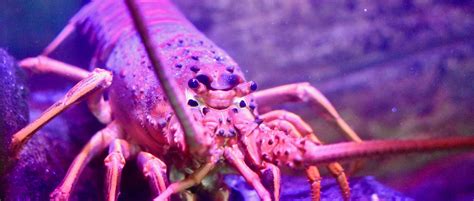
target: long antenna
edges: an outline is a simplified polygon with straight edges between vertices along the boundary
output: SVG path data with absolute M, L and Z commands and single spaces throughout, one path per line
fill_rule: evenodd
M 134 0 L 125 0 L 126 4 L 129 10 L 134 23 L 141 38 L 146 51 L 160 83 L 175 113 L 186 136 L 186 142 L 192 152 L 197 153 L 205 153 L 207 147 L 209 142 L 207 142 L 203 132 L 202 133 L 203 128 L 191 120 L 192 115 L 184 103 L 184 95 L 180 90 L 174 79 L 169 74 L 167 69 L 160 58 L 160 53 L 156 50 L 160 49 L 151 38 L 145 21 L 143 16 L 142 16 L 138 6 Z
M 357 142 L 350 142 L 325 145 L 311 147 L 306 153 L 304 157 L 306 163 L 313 164 L 325 163 L 330 162 L 350 159 L 383 155 L 401 154 L 403 153 L 422 152 L 442 150 L 467 149 L 474 149 L 474 137 L 448 137 L 450 138 L 430 139 L 400 140 L 380 140 Z

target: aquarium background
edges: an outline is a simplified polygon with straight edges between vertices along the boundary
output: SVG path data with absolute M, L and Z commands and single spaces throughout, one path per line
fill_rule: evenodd
M 269 0 L 255 1 L 210 0 L 196 1 L 176 0 L 177 4 L 186 16 L 203 32 L 232 56 L 241 66 L 247 74 L 247 79 L 256 81 L 261 89 L 297 82 L 309 82 L 326 94 L 341 114 L 363 139 L 403 139 L 474 135 L 474 1 L 441 0 L 335 1 L 273 1 Z M 394 157 L 382 157 L 366 160 L 365 166 L 353 176 L 372 175 L 379 181 L 411 197 L 421 200 L 473 200 L 474 188 L 473 178 L 474 154 L 465 152 L 445 152 L 433 154 L 412 154 Z M 101 125 L 93 119 L 83 103 L 52 122 L 36 136 L 28 146 L 19 165 L 11 175 L 21 175 L 19 179 L 12 179 L 18 188 L 29 188 L 20 172 L 26 172 L 29 181 L 45 185 L 44 189 L 31 196 L 43 196 L 44 192 L 54 187 L 64 174 L 71 160 L 85 142 Z M 18 59 L 39 54 L 61 29 L 69 19 L 86 1 L 7 1 L 0 2 L 0 46 Z M 29 101 L 31 120 L 60 97 L 75 83 L 50 75 L 29 75 L 28 80 L 30 90 Z M 345 141 L 342 135 L 320 109 L 301 104 L 287 104 L 281 107 L 299 113 L 313 126 L 319 137 L 327 143 Z M 81 37 L 75 36 L 68 39 L 68 45 L 61 46 L 52 56 L 86 68 L 91 53 Z M 102 189 L 102 181 L 96 179 L 102 170 L 102 159 L 96 159 L 84 173 L 76 193 L 80 196 L 90 194 L 90 188 Z M 128 172 L 139 178 L 139 173 Z

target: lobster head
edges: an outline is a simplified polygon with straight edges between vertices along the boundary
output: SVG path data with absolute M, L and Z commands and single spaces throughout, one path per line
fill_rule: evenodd
M 190 90 L 186 90 L 186 99 L 189 106 L 196 109 L 195 111 L 199 111 L 201 119 L 203 125 L 211 136 L 231 137 L 235 137 L 237 133 L 233 119 L 231 114 L 241 112 L 253 116 L 255 109 L 255 104 L 253 99 L 249 94 L 257 89 L 256 83 L 252 81 L 247 82 L 238 74 L 222 72 L 216 72 L 213 74 L 206 74 L 202 73 L 189 80 L 187 84 Z
M 211 76 L 204 74 L 199 74 L 188 81 L 188 86 L 191 90 L 186 90 L 186 96 L 189 106 L 193 107 L 195 112 L 195 116 L 202 124 L 207 135 L 212 138 L 214 149 L 222 150 L 226 147 L 239 147 L 236 151 L 241 152 L 250 163 L 256 166 L 261 166 L 263 161 L 274 163 L 278 165 L 282 164 L 292 167 L 302 161 L 306 143 L 316 145 L 307 139 L 297 135 L 287 128 L 267 122 L 259 118 L 252 92 L 257 89 L 257 85 L 254 81 L 244 82 L 240 75 L 229 73 L 231 74 L 219 74 L 219 76 Z

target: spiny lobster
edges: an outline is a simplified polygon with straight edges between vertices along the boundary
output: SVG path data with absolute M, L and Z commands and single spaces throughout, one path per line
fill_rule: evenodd
M 222 167 L 231 166 L 253 186 L 262 200 L 279 200 L 280 168 L 305 168 L 311 188 L 313 200 L 319 200 L 321 178 L 316 165 L 325 164 L 338 181 L 344 198 L 350 199 L 348 180 L 341 165 L 334 161 L 372 155 L 447 148 L 473 148 L 474 138 L 455 138 L 431 140 L 381 141 L 363 142 L 341 117 L 324 95 L 307 83 L 294 84 L 258 91 L 256 83 L 246 81 L 240 68 L 227 54 L 199 32 L 168 0 L 140 0 L 136 3 L 130 0 L 126 4 L 120 1 L 93 1 L 82 9 L 44 51 L 42 55 L 22 60 L 20 66 L 41 72 L 51 72 L 80 81 L 59 101 L 42 114 L 39 118 L 13 136 L 11 150 L 14 157 L 31 135 L 43 125 L 70 106 L 86 97 L 89 107 L 98 120 L 108 125 L 94 135 L 72 163 L 63 181 L 51 194 L 52 200 L 67 200 L 83 168 L 92 157 L 109 147 L 109 153 L 104 162 L 107 168 L 106 189 L 107 200 L 117 200 L 121 171 L 128 159 L 135 157 L 156 195 L 155 200 L 167 200 L 173 193 L 184 192 L 182 197 L 193 197 L 185 190 L 207 179 L 215 193 L 215 199 L 225 200 L 230 193 L 215 175 L 226 174 Z M 323 107 L 334 119 L 345 135 L 355 142 L 325 145 L 317 138 L 310 126 L 294 113 L 282 110 L 259 114 L 257 105 L 271 106 L 289 101 L 307 102 Z M 90 65 L 103 67 L 90 72 L 48 57 L 65 38 L 75 30 L 83 32 L 97 47 Z M 170 173 L 179 175 L 179 179 L 168 185 Z M 165 68 L 157 72 L 158 80 L 153 68 Z M 186 106 L 181 103 L 184 95 L 186 99 Z M 108 99 L 104 98 L 104 93 L 108 94 Z

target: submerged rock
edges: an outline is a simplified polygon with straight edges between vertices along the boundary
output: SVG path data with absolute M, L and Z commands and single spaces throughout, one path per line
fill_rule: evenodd
M 7 149 L 10 145 L 11 137 L 16 131 L 25 126 L 28 121 L 28 107 L 26 102 L 27 90 L 25 83 L 25 77 L 22 71 L 18 68 L 14 59 L 4 50 L 0 48 L 0 175 L 3 175 L 3 173 L 7 164 L 7 157 L 8 151 Z M 3 186 L 3 181 L 0 185 Z
M 353 178 L 350 180 L 351 192 L 351 200 L 365 201 L 386 200 L 397 200 L 404 201 L 414 200 L 397 191 L 380 183 L 373 176 L 365 176 L 367 177 Z M 311 200 L 310 189 L 306 177 L 302 176 L 288 176 L 282 175 L 281 200 L 301 201 Z M 232 188 L 233 191 L 232 200 L 258 200 L 258 196 L 251 186 L 250 187 L 240 175 L 229 175 L 225 178 L 225 182 Z M 321 200 L 325 201 L 340 200 L 344 200 L 336 180 L 331 178 L 332 179 L 323 179 L 321 191 Z

